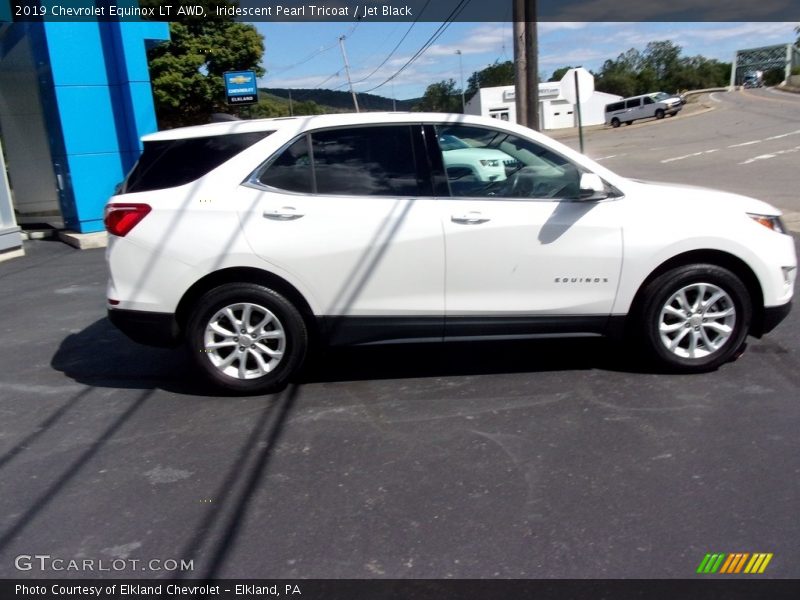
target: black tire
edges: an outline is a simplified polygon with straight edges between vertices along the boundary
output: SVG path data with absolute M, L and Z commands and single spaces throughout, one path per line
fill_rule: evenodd
M 626 126 L 630 126 L 633 122 L 634 121 L 626 121 L 625 124 Z
M 611 120 L 611 124 L 613 128 L 618 128 L 620 125 L 621 124 L 619 119 L 615 117 Z
M 656 120 L 657 119 L 663 119 L 665 115 L 665 113 L 663 109 L 657 109 L 655 113 Z
M 260 285 L 249 283 L 235 283 L 221 286 L 208 292 L 197 302 L 188 321 L 187 332 L 188 346 L 193 359 L 205 376 L 218 388 L 238 394 L 258 394 L 279 391 L 301 367 L 308 348 L 308 332 L 305 321 L 297 309 L 284 297 L 275 291 Z M 213 321 L 221 330 L 232 332 L 235 337 L 214 333 L 209 328 Z M 211 349 L 210 344 L 225 344 L 225 347 Z M 221 366 L 229 359 L 234 361 L 226 367 Z M 245 325 L 245 311 L 248 307 L 247 320 Z M 233 314 L 233 322 L 226 314 Z M 240 328 L 246 329 L 242 336 Z
M 713 370 L 732 359 L 745 342 L 752 318 L 752 303 L 747 288 L 737 276 L 725 268 L 709 263 L 678 267 L 662 274 L 649 283 L 643 291 L 641 309 L 638 313 L 638 334 L 646 352 L 659 365 L 673 371 L 690 372 L 703 372 Z M 672 350 L 668 345 L 678 344 Z M 662 334 L 661 325 L 666 329 Z

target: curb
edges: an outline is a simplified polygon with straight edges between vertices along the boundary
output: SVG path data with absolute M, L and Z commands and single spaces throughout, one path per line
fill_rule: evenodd
M 0 252 L 0 263 L 16 258 L 24 256 L 25 252 L 24 248 L 20 247 Z
M 59 240 L 77 249 L 81 250 L 101 248 L 107 247 L 108 243 L 108 236 L 107 232 L 102 232 L 82 234 L 72 231 L 58 231 L 58 238 Z

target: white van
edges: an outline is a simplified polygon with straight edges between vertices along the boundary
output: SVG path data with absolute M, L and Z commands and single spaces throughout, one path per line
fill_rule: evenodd
M 682 104 L 680 98 L 668 94 L 664 92 L 655 93 L 631 97 L 606 105 L 605 110 L 605 123 L 614 127 L 619 127 L 622 122 L 628 125 L 637 119 L 652 118 L 662 119 L 666 115 L 675 115 L 681 110 Z

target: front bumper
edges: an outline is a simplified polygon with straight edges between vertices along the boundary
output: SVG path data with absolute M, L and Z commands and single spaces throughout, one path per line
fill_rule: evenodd
M 764 308 L 763 317 L 759 328 L 752 333 L 757 337 L 760 337 L 774 330 L 790 313 L 792 306 L 792 302 L 791 301 L 783 305 Z
M 108 309 L 108 317 L 111 323 L 131 339 L 138 343 L 151 346 L 166 347 L 176 347 L 181 341 L 180 331 L 174 314 L 118 309 Z

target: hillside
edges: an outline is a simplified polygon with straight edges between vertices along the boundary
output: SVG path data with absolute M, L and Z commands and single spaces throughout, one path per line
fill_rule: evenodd
M 351 111 L 353 107 L 352 97 L 349 91 L 338 91 L 323 89 L 291 89 L 292 101 L 312 101 L 321 106 L 329 107 L 337 111 Z M 357 93 L 359 107 L 365 111 L 393 111 L 393 102 L 391 98 L 371 94 Z M 262 92 L 288 101 L 289 95 L 289 89 L 283 88 L 259 88 Z M 420 99 L 396 100 L 396 110 L 401 111 L 411 110 Z

